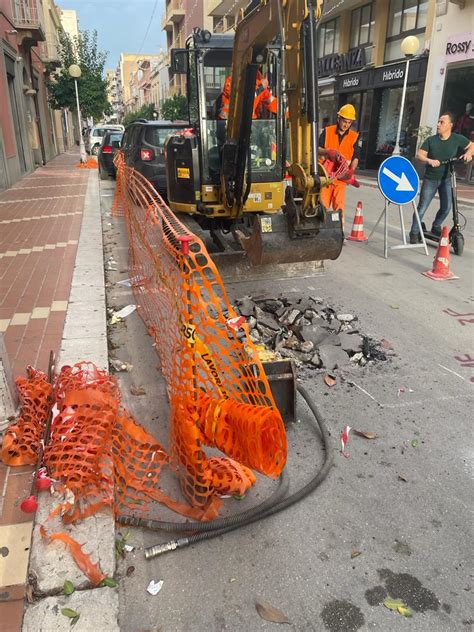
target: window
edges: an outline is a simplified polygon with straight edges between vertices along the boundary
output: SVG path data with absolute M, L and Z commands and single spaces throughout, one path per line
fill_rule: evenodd
M 147 127 L 145 134 L 145 139 L 147 143 L 154 146 L 159 148 L 163 148 L 166 140 L 169 135 L 174 134 L 181 130 L 183 128 L 161 127 Z
M 339 33 L 340 29 L 339 22 L 339 18 L 336 18 L 321 24 L 319 32 L 318 48 L 319 56 L 322 57 L 339 52 Z
M 372 47 L 374 23 L 372 12 L 372 2 L 352 11 L 351 18 L 350 48 L 366 47 L 366 61 L 368 64 L 371 60 L 372 54 Z
M 224 18 L 215 16 L 213 18 L 213 32 L 217 33 L 222 32 L 223 32 L 223 26 Z
M 428 0 L 390 0 L 390 6 L 385 53 L 385 62 L 395 61 L 403 57 L 400 47 L 401 41 L 408 35 L 422 33 L 426 27 Z

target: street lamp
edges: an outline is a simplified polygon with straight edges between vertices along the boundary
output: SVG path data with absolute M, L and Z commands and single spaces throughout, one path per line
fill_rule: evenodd
M 393 155 L 400 155 L 400 148 L 399 144 L 404 110 L 407 83 L 409 71 L 409 64 L 411 59 L 418 51 L 420 44 L 419 39 L 415 36 L 406 36 L 401 43 L 401 50 L 406 58 L 406 64 L 400 111 L 395 147 L 394 146 Z
M 73 78 L 75 83 L 76 101 L 77 106 L 78 128 L 80 148 L 80 157 L 81 163 L 87 163 L 87 157 L 84 144 L 82 133 L 82 127 L 80 109 L 78 88 L 77 79 L 81 77 L 81 68 L 75 64 L 71 64 L 68 69 L 69 75 Z

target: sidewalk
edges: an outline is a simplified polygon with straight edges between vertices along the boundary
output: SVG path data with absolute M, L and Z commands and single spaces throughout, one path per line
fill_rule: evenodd
M 98 263 L 95 267 L 103 276 L 99 202 L 98 195 L 97 171 L 75 169 L 79 154 L 62 154 L 46 166 L 40 168 L 0 195 L 0 325 L 14 377 L 24 373 L 28 363 L 46 372 L 50 350 L 54 351 L 59 362 L 70 359 L 76 361 L 84 359 L 73 352 L 76 348 L 80 356 L 84 351 L 81 339 L 83 324 L 79 318 L 71 318 L 71 289 L 74 271 L 81 264 L 76 259 L 86 205 L 86 195 L 93 185 L 96 196 L 93 203 L 97 217 L 93 229 L 81 242 L 97 250 Z M 30 553 L 33 515 L 22 513 L 19 507 L 22 500 L 29 495 L 32 467 L 9 468 L 0 463 L 0 615 L 0 631 L 16 632 L 20 630 L 24 607 L 25 589 Z M 83 301 L 93 300 L 92 293 L 82 285 L 75 290 Z M 66 342 L 62 338 L 67 315 L 70 333 Z M 92 257 L 88 255 L 82 264 L 89 266 Z M 86 310 L 85 317 L 91 319 Z

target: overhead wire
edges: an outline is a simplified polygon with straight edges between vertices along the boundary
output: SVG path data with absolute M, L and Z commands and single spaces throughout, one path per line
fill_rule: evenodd
M 150 29 L 155 15 L 158 4 L 158 0 L 155 0 L 154 6 L 148 24 L 146 31 L 139 49 L 138 54 L 140 54 L 142 50 Z

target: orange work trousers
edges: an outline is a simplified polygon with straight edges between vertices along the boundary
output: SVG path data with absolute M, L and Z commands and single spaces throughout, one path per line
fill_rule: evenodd
M 323 187 L 321 190 L 320 197 L 322 204 L 329 210 L 332 206 L 332 209 L 341 211 L 342 219 L 342 223 L 344 227 L 345 198 L 346 183 L 338 181 L 336 181 L 328 187 Z

